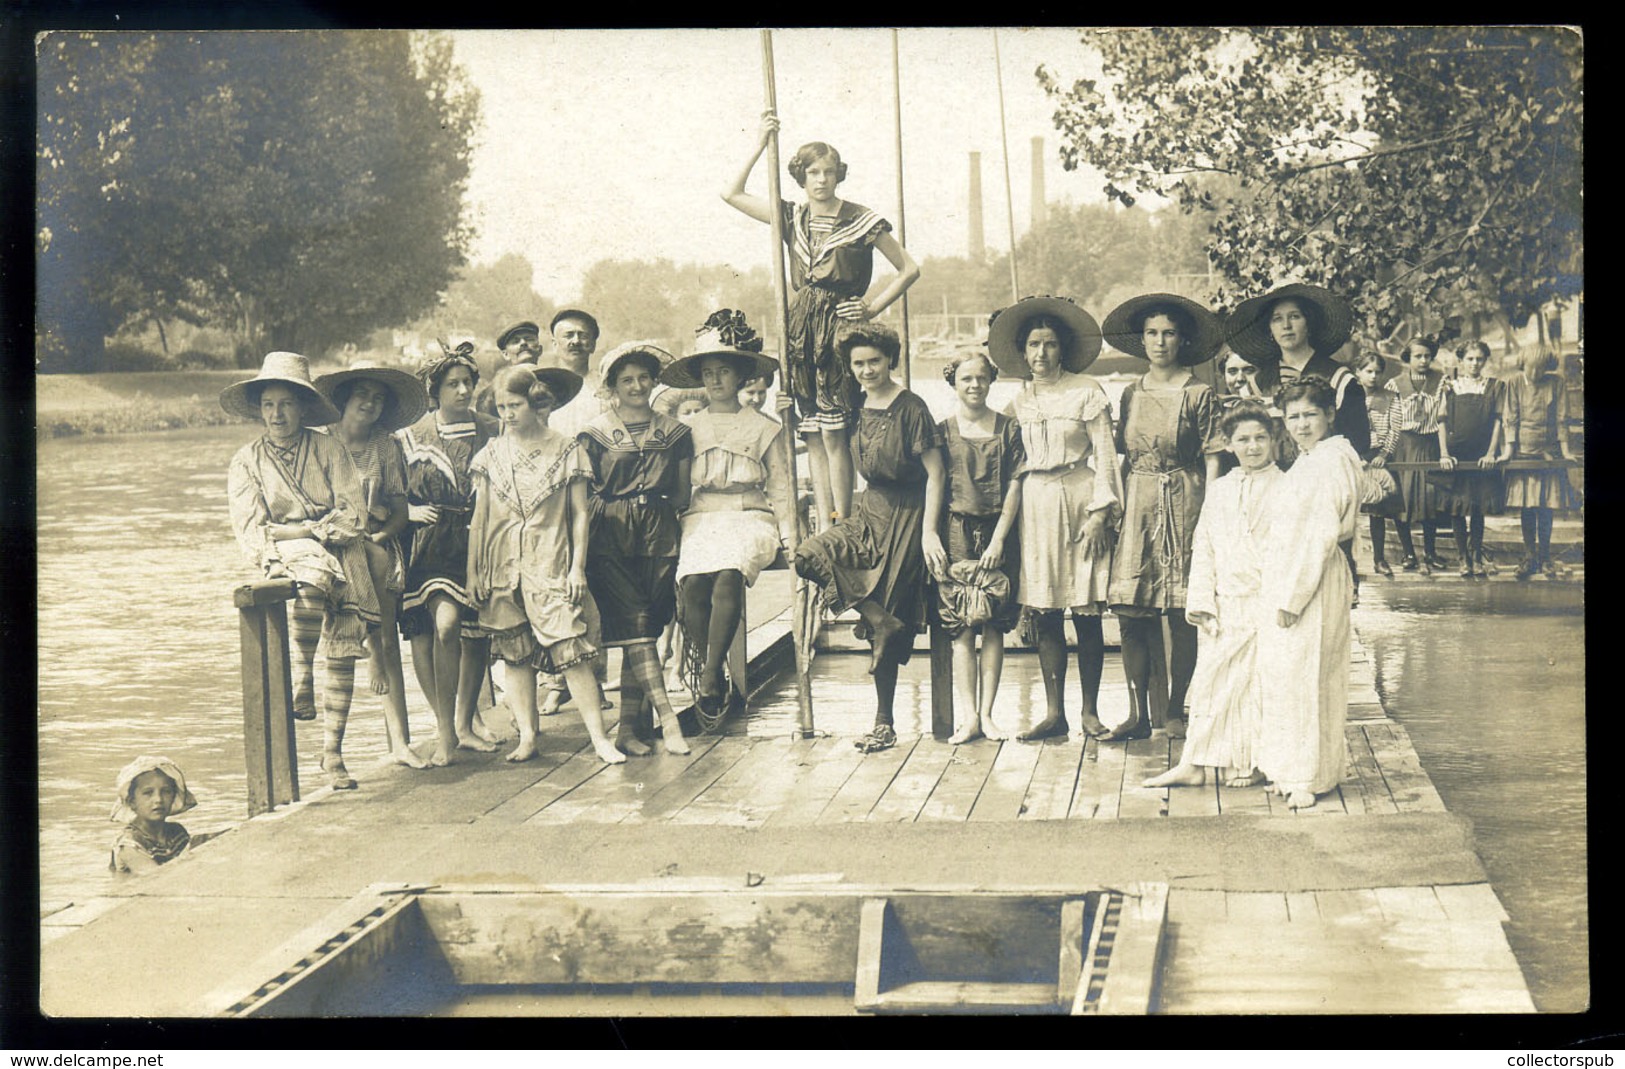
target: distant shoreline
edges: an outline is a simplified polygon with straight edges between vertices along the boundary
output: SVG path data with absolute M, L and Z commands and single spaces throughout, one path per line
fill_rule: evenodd
M 219 393 L 229 384 L 253 376 L 252 370 L 231 369 L 223 370 L 136 372 L 35 375 L 36 441 L 80 436 L 142 433 L 242 423 L 219 406 Z M 312 369 L 316 375 L 331 369 Z

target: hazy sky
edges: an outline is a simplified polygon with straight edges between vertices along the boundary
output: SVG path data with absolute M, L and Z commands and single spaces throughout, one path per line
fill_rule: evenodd
M 719 195 L 752 147 L 764 99 L 760 37 L 757 30 L 460 31 L 453 34 L 457 57 L 482 93 L 483 123 L 468 189 L 477 233 L 471 256 L 480 264 L 517 251 L 531 258 L 538 292 L 562 302 L 578 297 L 582 272 L 596 260 L 611 257 L 726 263 L 744 268 L 768 262 L 768 229 L 727 207 Z M 993 250 L 1008 245 L 993 34 L 989 29 L 906 29 L 899 33 L 908 247 L 916 256 L 961 255 L 967 248 L 968 152 L 981 151 L 986 243 Z M 839 192 L 897 221 L 890 30 L 784 30 L 773 34 L 784 160 L 803 141 L 824 140 L 839 148 L 851 172 Z M 1048 201 L 1099 201 L 1100 179 L 1062 170 L 1050 102 L 1032 74 L 1043 61 L 1068 81 L 1089 74 L 1089 55 L 1075 30 L 1045 29 L 999 31 L 1017 234 L 1028 228 L 1031 137 L 1044 136 Z M 758 165 L 747 190 L 766 195 L 766 163 Z M 802 193 L 785 173 L 784 196 L 799 199 Z

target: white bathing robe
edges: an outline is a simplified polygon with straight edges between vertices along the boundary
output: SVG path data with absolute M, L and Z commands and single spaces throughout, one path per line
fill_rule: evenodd
M 1293 626 L 1282 628 L 1272 620 L 1260 627 L 1258 655 L 1264 705 L 1256 767 L 1284 791 L 1329 792 L 1344 778 L 1347 752 L 1345 738 L 1350 648 L 1351 575 L 1338 543 L 1354 536 L 1360 500 L 1358 455 L 1342 436 L 1331 436 L 1301 455 L 1276 489 L 1264 572 L 1263 611 L 1272 618 L 1281 609 L 1299 616 Z
M 1192 541 L 1192 561 L 1187 590 L 1186 614 L 1204 612 L 1216 617 L 1218 635 L 1199 632 L 1199 651 L 1190 691 L 1190 723 L 1182 761 L 1206 767 L 1235 769 L 1240 775 L 1254 772 L 1263 705 L 1261 680 L 1256 659 L 1258 630 L 1266 624 L 1274 627 L 1273 608 L 1266 616 L 1261 595 L 1275 491 L 1287 476 L 1273 464 L 1253 474 L 1237 468 L 1209 485 Z

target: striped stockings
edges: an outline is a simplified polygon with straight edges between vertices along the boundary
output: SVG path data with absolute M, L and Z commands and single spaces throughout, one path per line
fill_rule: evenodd
M 649 699 L 655 711 L 657 727 L 663 718 L 674 716 L 665 687 L 661 664 L 655 641 L 651 639 L 624 646 L 622 652 L 623 664 L 633 680 Z
M 314 678 L 314 663 L 323 623 L 325 602 L 318 594 L 301 592 L 293 602 L 290 623 L 290 641 L 296 653 L 294 668 L 294 705 L 296 709 L 315 707 Z M 336 758 L 340 756 L 354 689 L 355 660 L 327 657 L 323 661 L 322 691 L 324 720 L 324 755 Z

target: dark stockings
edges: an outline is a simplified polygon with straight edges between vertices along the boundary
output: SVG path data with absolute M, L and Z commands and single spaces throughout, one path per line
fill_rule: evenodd
M 705 646 L 699 696 L 721 698 L 724 691 L 724 667 L 742 612 L 744 581 L 739 570 L 729 569 L 714 573 L 688 575 L 683 581 L 683 627 L 690 642 L 698 642 L 703 635 Z
M 1122 659 L 1130 697 L 1130 719 L 1124 728 L 1133 728 L 1159 724 L 1166 717 L 1168 709 L 1168 692 L 1165 686 L 1154 685 L 1165 681 L 1154 678 L 1154 668 L 1160 668 L 1164 656 L 1160 616 L 1142 617 L 1119 616 L 1119 624 L 1122 646 Z
M 897 654 L 898 641 L 904 630 L 900 620 L 875 601 L 866 598 L 854 607 L 869 628 L 872 647 L 871 672 L 874 678 L 876 701 L 875 727 L 894 725 L 893 709 L 899 661 Z
M 1368 517 L 1374 565 L 1379 565 L 1386 562 L 1385 551 L 1385 522 L 1382 516 L 1372 515 Z
M 1521 510 L 1520 521 L 1523 539 L 1527 553 L 1537 566 L 1545 565 L 1550 559 L 1550 545 L 1554 514 L 1554 509 L 1538 507 L 1526 507 Z
M 1394 523 L 1406 562 L 1414 561 L 1416 556 L 1411 529 L 1409 522 L 1395 518 Z

